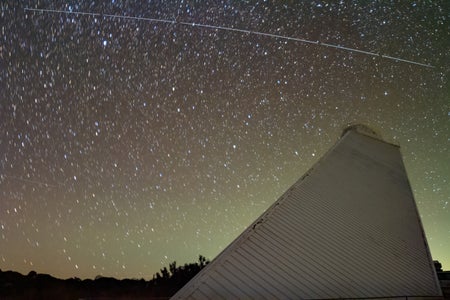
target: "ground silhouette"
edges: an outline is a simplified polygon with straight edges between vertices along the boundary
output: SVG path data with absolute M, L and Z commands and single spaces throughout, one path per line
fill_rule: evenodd
M 34 271 L 29 272 L 28 275 L 23 275 L 17 272 L 11 271 L 0 271 L 0 299 L 145 299 L 164 299 L 169 298 L 210 262 L 204 256 L 200 255 L 198 262 L 192 263 L 187 263 L 179 267 L 175 261 L 170 264 L 168 269 L 165 267 L 155 274 L 151 280 L 147 281 L 143 279 L 126 279 L 120 280 L 110 277 L 97 276 L 94 280 L 90 279 L 82 280 L 78 278 L 72 278 L 64 280 L 53 277 L 47 274 L 39 274 Z
M 168 299 L 173 295 L 210 262 L 204 256 L 200 255 L 198 261 L 194 263 L 187 263 L 179 267 L 175 261 L 169 264 L 169 268 L 165 267 L 155 274 L 151 280 L 147 281 L 143 279 L 125 279 L 119 280 L 114 278 L 98 276 L 93 280 L 89 279 L 82 280 L 78 278 L 72 278 L 64 280 L 53 277 L 47 274 L 38 274 L 34 270 L 25 275 L 12 271 L 0 271 L 0 299 L 99 299 Z M 444 299 L 450 299 L 450 271 L 443 271 L 441 263 L 434 261 L 434 265 L 438 275 L 444 295 Z

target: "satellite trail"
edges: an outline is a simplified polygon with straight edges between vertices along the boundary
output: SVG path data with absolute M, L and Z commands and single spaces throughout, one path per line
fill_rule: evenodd
M 434 68 L 434 66 L 427 64 L 405 59 L 368 51 L 353 48 L 332 44 L 300 38 L 286 36 L 262 32 L 236 28 L 199 23 L 182 22 L 174 20 L 153 18 L 152 18 L 107 14 L 78 11 L 71 11 L 48 9 L 29 8 L 25 6 L 24 10 L 29 11 L 47 13 L 69 14 L 116 19 L 123 19 L 163 23 L 184 26 L 189 26 L 193 27 L 234 32 L 246 34 L 256 35 L 279 39 L 303 43 L 310 44 L 352 52 L 392 60 L 398 62 L 402 62 L 428 68 Z

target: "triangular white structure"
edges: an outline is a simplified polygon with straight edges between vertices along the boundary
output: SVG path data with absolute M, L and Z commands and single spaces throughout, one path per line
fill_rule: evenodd
M 371 130 L 363 126 L 353 126 L 346 130 L 340 140 L 325 156 L 205 268 L 171 299 L 293 299 L 392 298 L 396 297 L 442 299 L 442 294 L 398 146 L 384 142 Z

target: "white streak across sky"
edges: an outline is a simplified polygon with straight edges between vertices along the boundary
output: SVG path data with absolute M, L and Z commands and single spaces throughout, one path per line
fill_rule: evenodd
M 188 26 L 200 28 L 204 28 L 214 30 L 219 30 L 239 33 L 243 34 L 256 35 L 285 40 L 315 45 L 357 53 L 392 60 L 398 62 L 402 62 L 423 67 L 434 68 L 432 65 L 405 59 L 364 50 L 316 41 L 306 39 L 275 34 L 244 29 L 200 23 L 190 22 L 185 22 L 174 20 L 142 17 L 119 15 L 99 13 L 78 11 L 72 11 L 48 9 L 42 9 L 25 7 L 24 10 L 29 11 L 47 13 L 53 13 L 77 15 L 108 18 L 115 19 L 121 19 L 163 23 L 175 25 Z

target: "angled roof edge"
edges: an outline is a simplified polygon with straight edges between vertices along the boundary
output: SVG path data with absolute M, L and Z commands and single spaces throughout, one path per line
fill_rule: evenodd
M 279 204 L 283 202 L 287 197 L 289 193 L 295 186 L 299 184 L 312 173 L 314 169 L 321 164 L 322 160 L 326 158 L 343 140 L 344 135 L 349 132 L 343 134 L 339 140 L 315 162 L 311 168 L 309 169 L 293 184 L 270 206 L 258 217 L 240 234 L 226 247 L 207 265 L 172 297 L 170 299 L 175 299 L 178 297 L 177 294 L 186 288 L 188 288 L 193 291 L 198 287 L 195 285 L 190 285 L 189 282 L 201 282 L 200 278 L 201 278 L 209 273 L 209 270 L 215 268 L 216 265 L 220 265 L 227 256 L 223 254 L 228 252 L 237 247 L 246 240 L 248 236 L 250 236 L 253 231 L 270 216 Z

